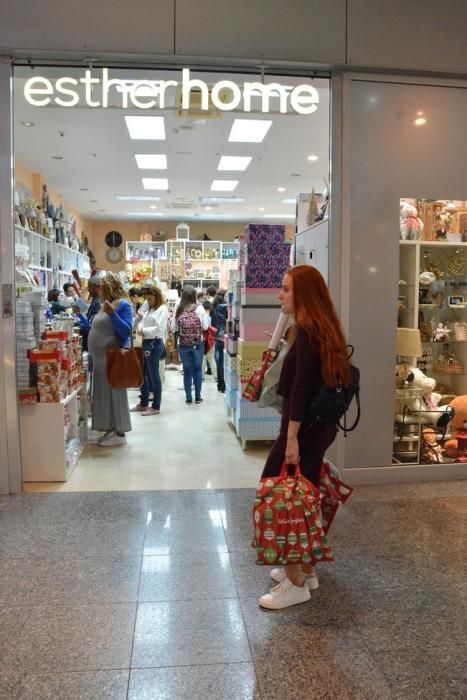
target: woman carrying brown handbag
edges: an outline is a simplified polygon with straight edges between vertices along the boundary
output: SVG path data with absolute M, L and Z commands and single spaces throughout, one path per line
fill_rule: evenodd
M 93 361 L 92 378 L 93 389 L 91 402 L 92 420 L 92 430 L 106 432 L 97 442 L 102 447 L 113 447 L 127 444 L 125 433 L 132 429 L 126 389 L 113 389 L 107 380 L 107 349 L 117 345 L 122 348 L 130 346 L 130 337 L 133 321 L 131 304 L 119 277 L 113 273 L 108 273 L 101 280 L 101 294 L 102 304 L 99 311 L 94 317 L 89 327 L 88 346 Z

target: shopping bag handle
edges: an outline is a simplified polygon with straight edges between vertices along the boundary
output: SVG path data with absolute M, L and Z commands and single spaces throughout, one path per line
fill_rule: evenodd
M 288 463 L 284 460 L 281 470 L 280 476 L 283 477 L 287 476 L 289 471 L 289 467 L 294 467 L 294 477 L 298 477 L 301 474 L 299 461 L 294 465 L 295 464 L 290 464 Z

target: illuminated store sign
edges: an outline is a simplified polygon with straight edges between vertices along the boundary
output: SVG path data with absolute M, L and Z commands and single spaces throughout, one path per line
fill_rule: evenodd
M 319 93 L 313 86 L 305 84 L 293 86 L 276 83 L 245 82 L 241 85 L 228 80 L 220 80 L 211 86 L 202 80 L 190 78 L 190 69 L 183 69 L 181 82 L 174 80 L 125 80 L 109 77 L 109 70 L 103 67 L 101 77 L 93 77 L 91 70 L 86 70 L 84 77 L 78 79 L 70 77 L 61 77 L 53 81 L 44 77 L 33 77 L 27 80 L 24 87 L 24 95 L 27 102 L 35 107 L 44 107 L 53 104 L 63 107 L 74 107 L 81 103 L 91 108 L 107 108 L 109 104 L 109 95 L 112 99 L 112 108 L 116 106 L 125 109 L 164 109 L 167 88 L 181 88 L 182 109 L 190 109 L 190 95 L 193 90 L 200 98 L 200 105 L 196 108 L 207 111 L 213 108 L 223 111 L 242 110 L 249 113 L 252 109 L 252 99 L 261 97 L 260 112 L 267 113 L 271 112 L 270 104 L 272 100 L 279 101 L 279 113 L 286 113 L 292 111 L 302 115 L 312 114 L 317 109 L 319 102 Z

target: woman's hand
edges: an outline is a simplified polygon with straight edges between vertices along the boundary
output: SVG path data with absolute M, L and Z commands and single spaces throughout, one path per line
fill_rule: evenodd
M 106 300 L 106 301 L 103 302 L 103 306 L 102 307 L 106 314 L 111 315 L 114 313 L 114 309 L 110 302 Z
M 299 462 L 299 448 L 298 441 L 297 437 L 288 437 L 287 439 L 285 455 L 285 460 L 287 464 L 297 465 Z

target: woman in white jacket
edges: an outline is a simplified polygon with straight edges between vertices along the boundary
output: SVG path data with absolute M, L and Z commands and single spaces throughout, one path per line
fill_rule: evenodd
M 162 393 L 162 384 L 160 374 L 160 360 L 164 353 L 168 319 L 168 309 L 161 291 L 157 286 L 147 286 L 144 291 L 148 309 L 143 311 L 143 316 L 137 326 L 137 333 L 142 336 L 142 345 L 144 360 L 144 381 L 141 387 L 141 401 L 131 410 L 139 412 L 144 416 L 156 415 L 160 413 Z M 153 395 L 152 406 L 149 406 L 149 395 L 151 391 Z

